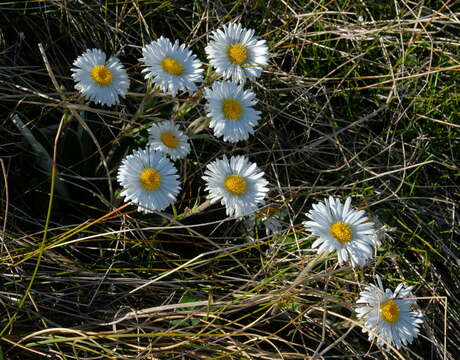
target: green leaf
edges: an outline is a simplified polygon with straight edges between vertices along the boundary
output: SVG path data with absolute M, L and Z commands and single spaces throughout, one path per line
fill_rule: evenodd
M 52 159 L 50 155 L 46 150 L 43 145 L 39 142 L 30 130 L 22 121 L 16 113 L 12 117 L 13 122 L 29 144 L 30 144 L 36 157 L 38 161 L 39 166 L 43 171 L 44 173 L 48 175 L 51 181 L 52 165 Z M 69 198 L 69 196 L 66 184 L 60 180 L 60 172 L 56 169 L 55 189 L 59 194 L 65 198 Z

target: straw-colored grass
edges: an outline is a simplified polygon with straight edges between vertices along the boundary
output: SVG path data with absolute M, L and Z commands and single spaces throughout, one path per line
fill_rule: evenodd
M 459 281 L 459 138 L 460 10 L 456 1 L 219 1 L 0 1 L 0 185 L 1 284 L 0 359 L 398 359 L 458 359 L 460 331 Z M 234 146 L 214 137 L 207 124 L 202 91 L 215 77 L 210 70 L 196 95 L 172 97 L 149 87 L 140 72 L 141 46 L 161 35 L 187 43 L 204 63 L 204 49 L 211 31 L 228 22 L 240 22 L 268 41 L 271 62 L 257 82 L 249 84 L 256 92 L 263 115 L 253 137 Z M 187 159 L 176 162 L 183 186 L 177 202 L 162 213 L 143 215 L 122 200 L 115 174 L 123 157 L 148 142 L 147 127 L 161 119 L 174 119 L 191 135 L 192 151 Z M 263 169 L 270 184 L 268 201 L 279 206 L 285 214 L 281 233 L 267 236 L 263 224 L 249 230 L 246 222 L 226 217 L 222 206 L 208 204 L 202 178 L 207 163 L 226 154 L 246 154 Z M 352 203 L 384 226 L 387 232 L 373 260 L 360 270 L 338 265 L 334 254 L 319 257 L 311 247 L 313 239 L 301 226 L 311 205 L 329 195 L 354 198 Z M 369 342 L 355 313 L 355 302 L 364 286 L 374 282 L 379 273 L 387 287 L 394 289 L 401 281 L 412 285 L 425 321 L 419 337 L 410 346 L 387 351 Z M 130 93 L 121 105 L 109 108 L 87 103 L 74 89 L 70 69 L 75 58 L 89 48 L 96 48 L 118 56 L 127 68 L 131 81 Z

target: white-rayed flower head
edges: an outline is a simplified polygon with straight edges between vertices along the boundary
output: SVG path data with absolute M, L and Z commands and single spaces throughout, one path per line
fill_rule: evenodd
M 227 215 L 239 217 L 251 214 L 256 211 L 258 206 L 264 199 L 268 191 L 267 187 L 268 183 L 264 178 L 264 172 L 259 169 L 255 163 L 250 163 L 246 157 L 242 156 L 232 156 L 229 160 L 225 155 L 222 159 L 218 159 L 208 164 L 203 177 L 207 184 L 206 189 L 209 193 L 208 197 L 213 204 L 221 199 L 221 204 L 225 206 Z
M 350 208 L 351 198 L 347 198 L 344 205 L 339 201 L 341 200 L 330 197 L 324 201 L 313 205 L 313 208 L 306 215 L 310 220 L 303 223 L 310 230 L 311 234 L 318 237 L 312 244 L 312 248 L 318 248 L 318 253 L 337 251 L 339 265 L 350 259 L 353 267 L 357 266 L 363 266 L 368 259 L 372 257 L 376 239 L 375 235 L 374 224 L 364 214 L 363 210 L 358 211 Z
M 154 211 L 161 211 L 174 202 L 180 190 L 180 185 L 178 178 L 177 170 L 172 162 L 162 152 L 149 148 L 136 150 L 130 155 L 124 158 L 117 174 L 117 179 L 123 189 L 120 195 L 125 197 L 125 201 L 131 201 L 138 206 L 138 211 L 146 213 L 150 213 Z
M 124 97 L 127 93 L 130 82 L 126 71 L 118 58 L 114 57 L 106 60 L 106 55 L 101 49 L 88 49 L 72 63 L 76 67 L 71 69 L 72 73 L 72 77 L 76 83 L 75 88 L 83 94 L 86 99 L 94 102 L 109 106 L 119 103 L 119 96 Z
M 399 284 L 393 293 L 390 289 L 384 289 L 380 277 L 377 275 L 378 286 L 372 284 L 365 287 L 365 290 L 360 293 L 360 297 L 356 303 L 364 305 L 356 309 L 357 317 L 365 320 L 363 331 L 369 333 L 369 341 L 376 339 L 377 344 L 384 345 L 382 339 L 399 349 L 403 345 L 410 344 L 420 331 L 419 327 L 423 322 L 423 314 L 410 308 L 417 301 L 413 298 L 412 291 L 412 285 L 404 289 L 405 284 Z M 379 336 L 376 336 L 369 332 L 369 329 Z
M 255 214 L 256 222 L 260 222 L 264 225 L 267 236 L 271 234 L 275 235 L 281 233 L 283 226 L 283 220 L 287 214 L 284 210 L 279 207 L 275 205 L 267 205 L 262 208 L 257 212 Z
M 388 237 L 389 237 L 389 232 L 393 231 L 392 230 L 391 228 L 380 221 L 378 217 L 374 216 L 373 215 L 372 220 L 374 223 L 375 233 L 374 233 L 376 248 L 380 247 L 381 243 Z
M 174 160 L 186 157 L 190 151 L 190 146 L 188 142 L 188 138 L 173 121 L 164 121 L 157 124 L 153 124 L 149 129 L 149 145 L 154 149 L 159 150 L 168 155 Z
M 275 235 L 281 233 L 283 228 L 283 220 L 287 215 L 286 211 L 275 204 L 268 204 L 263 201 L 256 212 L 248 216 L 246 220 L 246 224 L 249 229 L 253 229 L 256 225 L 260 224 L 264 226 L 266 235 L 268 236 L 271 234 Z
M 236 142 L 248 139 L 249 135 L 254 133 L 254 129 L 260 117 L 260 112 L 253 109 L 253 107 L 257 102 L 253 90 L 244 90 L 243 85 L 238 85 L 229 81 L 215 81 L 210 88 L 205 88 L 205 96 L 207 100 L 206 108 L 208 116 L 211 118 L 210 127 L 213 128 L 215 136 L 219 137 L 223 136 L 223 141 Z
M 146 67 L 143 71 L 146 79 L 152 78 L 152 80 L 155 84 L 159 85 L 163 92 L 170 92 L 174 97 L 178 91 L 185 91 L 191 93 L 197 89 L 195 83 L 199 83 L 203 81 L 202 73 L 203 71 L 202 64 L 185 44 L 180 45 L 178 40 L 173 44 L 170 40 L 162 36 L 157 40 L 152 42 L 142 48 L 143 57 L 138 60 L 142 61 Z
M 205 49 L 211 65 L 215 68 L 217 73 L 221 74 L 226 79 L 231 79 L 236 82 L 243 83 L 248 79 L 252 81 L 261 75 L 262 70 L 261 66 L 268 65 L 268 48 L 265 40 L 258 40 L 254 34 L 254 30 L 244 28 L 239 24 L 225 24 L 223 28 L 212 32 L 210 36 L 211 40 Z

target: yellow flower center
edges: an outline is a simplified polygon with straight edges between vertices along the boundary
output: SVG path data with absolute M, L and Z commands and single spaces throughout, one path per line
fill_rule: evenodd
M 234 174 L 233 174 L 231 175 L 230 175 L 225 179 L 224 186 L 229 192 L 235 195 L 242 195 L 246 193 L 247 189 L 247 181 L 242 177 L 238 175 Z
M 178 146 L 178 142 L 179 142 L 176 136 L 170 132 L 164 132 L 161 136 L 161 140 L 167 147 L 171 148 L 175 148 Z
M 256 213 L 256 218 L 259 219 L 272 217 L 278 212 L 278 208 L 270 206 L 269 206 L 265 208 Z
M 160 173 L 156 170 L 152 168 L 146 168 L 140 173 L 139 178 L 139 180 L 143 188 L 148 191 L 154 191 L 158 189 L 160 187 L 161 183 L 161 177 Z
M 332 236 L 338 241 L 343 244 L 347 243 L 351 241 L 353 235 L 352 230 L 349 225 L 343 222 L 336 222 L 330 225 L 330 231 Z
M 383 319 L 387 322 L 391 324 L 393 324 L 397 322 L 399 318 L 400 314 L 400 310 L 398 306 L 394 301 L 390 300 L 388 300 L 380 306 L 380 314 Z
M 178 76 L 179 76 L 184 72 L 184 68 L 182 64 L 180 62 L 173 58 L 165 58 L 161 61 L 161 65 L 164 71 L 171 75 Z
M 234 120 L 239 120 L 241 117 L 243 112 L 243 108 L 240 102 L 232 98 L 228 98 L 223 101 L 222 106 L 222 111 L 226 119 L 236 121 Z
M 104 86 L 110 85 L 112 82 L 112 74 L 111 70 L 107 67 L 103 65 L 95 65 L 91 70 L 90 75 L 93 80 L 99 85 Z
M 242 65 L 243 64 L 247 61 L 248 57 L 248 52 L 247 48 L 243 45 L 239 44 L 232 44 L 228 46 L 227 51 L 227 55 L 231 63 L 238 65 Z

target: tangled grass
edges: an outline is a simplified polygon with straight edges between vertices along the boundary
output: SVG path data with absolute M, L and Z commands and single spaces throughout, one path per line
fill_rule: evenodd
M 1 320 L 0 359 L 370 359 L 458 359 L 460 333 L 459 274 L 459 130 L 460 10 L 456 1 L 282 1 L 105 1 L 13 1 L 0 3 L 0 122 Z M 161 35 L 188 43 L 203 62 L 209 32 L 230 21 L 241 22 L 268 42 L 272 60 L 260 80 L 252 84 L 263 116 L 252 138 L 233 146 L 215 138 L 207 127 L 204 103 L 200 93 L 175 98 L 146 87 L 138 60 L 143 45 Z M 143 215 L 121 201 L 115 175 L 121 160 L 127 153 L 147 143 L 147 128 L 155 121 L 173 118 L 192 138 L 192 153 L 179 165 L 183 189 L 175 205 L 163 213 Z M 319 256 L 310 248 L 313 240 L 300 226 L 311 204 L 329 195 L 352 196 L 354 203 L 384 224 L 387 231 L 373 261 L 362 270 L 337 265 L 334 256 Z M 224 154 L 247 154 L 263 169 L 270 184 L 269 200 L 285 211 L 282 233 L 267 236 L 262 224 L 249 232 L 245 223 L 225 216 L 223 207 L 206 202 L 202 177 L 206 164 Z M 420 336 L 411 346 L 387 351 L 369 342 L 354 311 L 359 292 L 376 277 L 379 273 L 390 288 L 403 281 L 412 285 L 425 321 Z M 95 46 L 120 57 L 131 78 L 130 93 L 120 106 L 105 108 L 86 104 L 74 89 L 69 69 L 76 56 Z

